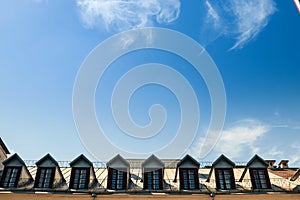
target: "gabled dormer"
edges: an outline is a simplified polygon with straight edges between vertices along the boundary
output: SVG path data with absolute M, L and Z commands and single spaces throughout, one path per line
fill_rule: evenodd
M 116 156 L 107 163 L 108 174 L 107 187 L 108 189 L 117 190 L 123 190 L 127 189 L 128 184 L 129 180 L 129 175 L 130 165 L 128 161 L 118 154 L 117 156 Z
M 95 173 L 92 162 L 87 159 L 83 154 L 81 154 L 70 163 L 71 169 L 72 167 L 71 174 L 69 188 L 72 189 L 87 189 L 97 183 L 97 181 Z
M 213 162 L 207 181 L 208 183 L 213 173 L 214 172 L 216 184 L 216 188 L 220 190 L 231 190 L 236 188 L 235 181 L 235 179 L 233 169 L 235 167 L 235 163 L 233 162 L 228 158 L 222 154 L 217 160 Z
M 65 181 L 57 161 L 49 154 L 47 154 L 42 158 L 38 161 L 36 162 L 37 168 L 37 172 L 36 174 L 34 187 L 36 188 L 40 188 L 47 189 L 54 188 Z
M 267 168 L 268 168 L 268 163 L 264 162 L 266 161 L 257 155 L 255 155 L 247 164 L 239 181 L 242 182 L 246 174 L 249 173 L 253 189 L 271 189 L 271 185 L 269 176 Z
M 33 182 L 33 180 L 24 162 L 18 155 L 19 154 L 15 154 L 3 161 L 4 169 L 1 178 L 0 186 L 6 188 L 16 188 L 24 186 Z
M 141 165 L 143 174 L 143 182 L 144 186 L 143 187 L 144 189 L 155 190 L 162 190 L 163 188 L 163 181 L 164 167 L 164 163 L 154 155 L 152 155 L 144 161 Z
M 199 183 L 198 172 L 200 165 L 200 163 L 192 157 L 189 155 L 187 155 L 177 163 L 177 167 L 176 169 L 174 182 L 176 182 L 177 172 L 178 171 L 179 171 L 180 189 L 183 190 L 192 190 L 199 189 Z

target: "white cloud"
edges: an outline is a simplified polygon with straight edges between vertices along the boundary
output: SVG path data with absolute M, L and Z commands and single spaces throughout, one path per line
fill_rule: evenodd
M 226 36 L 233 37 L 237 40 L 231 49 L 242 48 L 246 44 L 254 39 L 267 25 L 269 21 L 270 16 L 276 11 L 276 6 L 274 0 L 256 0 L 246 1 L 234 0 L 230 0 L 220 3 L 221 2 L 209 1 L 207 0 L 206 4 L 207 8 L 207 19 L 211 21 L 214 25 L 215 30 Z
M 150 0 L 152 1 L 144 0 L 77 0 L 76 3 L 79 8 L 82 21 L 86 27 L 91 28 L 104 26 L 106 30 L 111 30 L 111 29 L 120 31 L 143 27 L 153 24 L 155 22 L 159 23 L 164 24 L 170 23 L 174 21 L 179 17 L 180 11 L 180 0 Z
M 100 27 L 108 30 L 121 31 L 148 26 L 152 26 L 154 23 L 167 24 L 172 22 L 179 18 L 181 5 L 180 0 L 94 0 L 75 0 L 83 23 L 85 27 L 90 28 Z M 200 20 L 193 20 L 193 23 L 202 23 L 203 30 L 207 33 L 205 37 L 212 37 L 211 34 L 218 37 L 223 35 L 229 38 L 234 38 L 235 42 L 231 49 L 241 48 L 255 38 L 267 25 L 271 16 L 276 10 L 276 6 L 274 0 L 253 0 L 249 1 L 231 0 L 224 1 L 206 0 L 204 3 L 206 7 L 206 16 L 203 22 Z M 43 0 L 34 0 L 38 2 Z M 214 35 L 211 31 L 215 31 Z
M 258 138 L 262 136 L 270 130 L 269 126 L 257 120 L 253 119 L 246 119 L 237 122 L 231 127 L 223 131 L 222 137 L 220 139 L 215 148 L 216 150 L 224 153 L 232 158 L 236 158 L 240 157 L 242 153 L 246 151 L 252 153 L 250 154 L 255 154 L 259 152 L 259 148 L 255 144 Z
M 259 121 L 255 119 L 245 119 L 236 122 L 231 126 L 223 131 L 221 136 L 211 153 L 217 156 L 224 154 L 229 157 L 233 159 L 240 159 L 244 160 L 248 158 L 244 156 L 248 156 L 251 157 L 255 154 L 260 153 L 260 149 L 258 144 L 256 144 L 257 141 L 270 130 L 270 126 Z M 197 143 L 196 142 L 189 153 L 193 155 L 200 155 L 199 150 L 201 149 L 203 138 L 200 138 Z

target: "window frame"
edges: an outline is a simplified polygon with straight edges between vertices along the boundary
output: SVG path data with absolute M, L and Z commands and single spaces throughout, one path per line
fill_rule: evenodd
M 108 178 L 107 187 L 108 189 L 117 190 L 125 190 L 127 187 L 127 171 L 126 169 L 122 169 L 108 168 Z M 120 180 L 122 180 L 121 182 L 120 184 Z M 123 174 L 122 175 L 122 176 L 119 175 Z
M 38 167 L 38 169 L 36 175 L 34 187 L 37 188 L 43 188 L 47 189 L 48 188 L 52 188 L 53 186 L 54 179 L 55 173 L 55 167 Z M 51 170 L 51 172 L 49 180 L 49 186 L 47 187 L 45 187 L 46 181 L 47 170 Z M 41 178 L 42 172 L 41 174 L 42 170 L 46 170 L 45 171 L 43 175 L 43 177 L 42 186 L 38 185 L 40 184 L 40 180 L 42 177 Z
M 89 184 L 90 180 L 90 168 L 88 167 L 72 167 L 70 181 L 69 188 L 72 189 L 88 189 Z M 76 171 L 78 171 L 79 169 L 79 173 L 78 176 L 79 176 L 77 181 L 75 181 Z M 83 178 L 81 177 L 83 173 L 81 173 L 85 170 L 86 170 L 85 177 Z M 81 188 L 82 182 L 81 184 L 81 180 L 84 180 L 84 186 L 85 187 Z M 78 186 L 76 187 L 75 188 L 75 183 Z
M 233 168 L 216 168 L 213 170 L 215 170 L 216 188 L 220 190 L 229 190 L 236 189 L 235 179 L 233 171 Z M 230 185 L 230 189 L 227 184 L 228 178 L 227 180 L 226 175 L 227 175 L 231 176 L 229 177 Z M 229 172 L 229 174 L 225 174 L 225 172 Z M 222 177 L 221 179 L 220 174 L 220 172 Z M 223 189 L 222 187 L 223 185 Z
M 17 188 L 21 173 L 22 167 L 23 166 L 5 166 L 1 177 L 1 187 L 8 188 Z M 6 186 L 4 186 L 5 183 L 7 178 L 8 172 L 10 169 L 9 175 L 9 179 Z M 17 172 L 15 176 L 16 177 L 12 177 L 14 170 L 17 170 Z M 11 178 L 15 178 L 14 182 L 10 181 L 13 179 Z M 13 186 L 10 186 L 10 184 L 12 184 L 13 182 Z
M 183 190 L 195 190 L 199 189 L 199 181 L 198 168 L 179 168 L 179 173 L 180 185 L 180 189 Z M 190 175 L 191 173 L 189 172 L 193 172 L 194 188 L 192 186 L 191 182 L 192 180 Z
M 267 168 L 249 168 L 249 170 L 252 186 L 253 189 L 271 189 L 271 185 L 269 176 Z M 264 185 L 265 184 L 266 187 L 263 187 L 263 183 Z M 265 177 L 260 177 L 263 175 Z M 261 181 L 264 181 L 264 183 L 263 182 Z M 255 174 L 256 173 L 258 174 Z
M 161 168 L 157 169 L 146 169 L 144 173 L 143 174 L 144 179 L 143 182 L 144 183 L 143 186 L 144 189 L 153 190 L 162 190 L 163 188 L 163 169 Z M 158 176 L 158 178 L 155 178 L 156 174 Z M 159 173 L 157 174 L 155 173 Z M 150 183 L 152 184 L 149 184 Z

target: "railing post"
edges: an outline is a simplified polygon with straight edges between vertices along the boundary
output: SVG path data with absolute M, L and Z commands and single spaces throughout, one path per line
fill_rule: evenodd
M 210 198 L 211 196 L 212 200 L 214 200 L 215 194 L 213 191 L 211 194 L 210 192 Z

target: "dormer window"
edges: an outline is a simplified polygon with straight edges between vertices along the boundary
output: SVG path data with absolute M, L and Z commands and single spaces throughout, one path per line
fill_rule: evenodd
M 263 168 L 252 168 L 254 169 L 249 169 L 252 183 L 253 188 L 256 189 L 267 189 L 271 188 L 270 182 L 268 174 L 267 169 Z
M 198 180 L 198 169 L 192 168 L 191 169 L 187 168 L 180 168 L 179 171 L 180 184 L 182 187 L 182 189 L 189 190 L 198 189 L 199 185 L 199 182 L 196 187 L 196 183 Z
M 77 167 L 79 168 L 72 168 L 70 186 L 71 189 L 86 189 L 88 188 L 89 178 L 89 168 L 81 168 Z
M 164 167 L 164 163 L 154 155 L 152 155 L 144 161 L 141 165 L 143 174 L 143 187 L 144 189 L 153 190 L 162 190 L 163 188 L 163 183 Z
M 54 177 L 55 168 L 53 167 L 39 167 L 37 173 L 35 183 L 35 187 L 40 188 L 52 188 Z
M 148 169 L 148 171 L 144 173 L 144 189 L 162 190 L 163 186 L 162 169 L 152 169 L 154 170 Z
M 127 172 L 123 171 L 124 170 L 119 170 L 111 168 L 109 168 L 108 171 L 108 181 L 109 179 L 108 185 L 108 189 L 119 190 L 126 189 L 127 176 Z
M 224 169 L 220 168 L 216 168 L 215 171 L 216 183 L 217 189 L 226 190 L 235 189 L 235 182 L 233 173 L 233 169 L 231 168 L 226 168 Z
M 21 171 L 21 167 L 6 167 L 3 172 L 3 175 L 1 181 L 1 186 L 7 188 L 16 188 L 17 186 Z
M 108 189 L 117 190 L 123 190 L 127 189 L 127 185 L 129 180 L 129 173 L 130 165 L 128 161 L 118 154 L 117 156 L 116 156 L 107 163 L 108 174 L 107 187 Z
M 4 166 L 4 167 L 0 181 L 0 187 L 9 188 L 18 188 L 18 187 L 32 183 L 33 179 L 24 162 L 17 154 L 14 154 L 7 159 L 2 162 Z
M 177 170 L 179 169 L 180 189 L 187 190 L 192 190 L 199 189 L 199 181 L 198 172 L 200 165 L 198 161 L 197 161 L 189 155 L 187 155 L 177 163 L 174 182 L 178 181 L 177 180 Z

